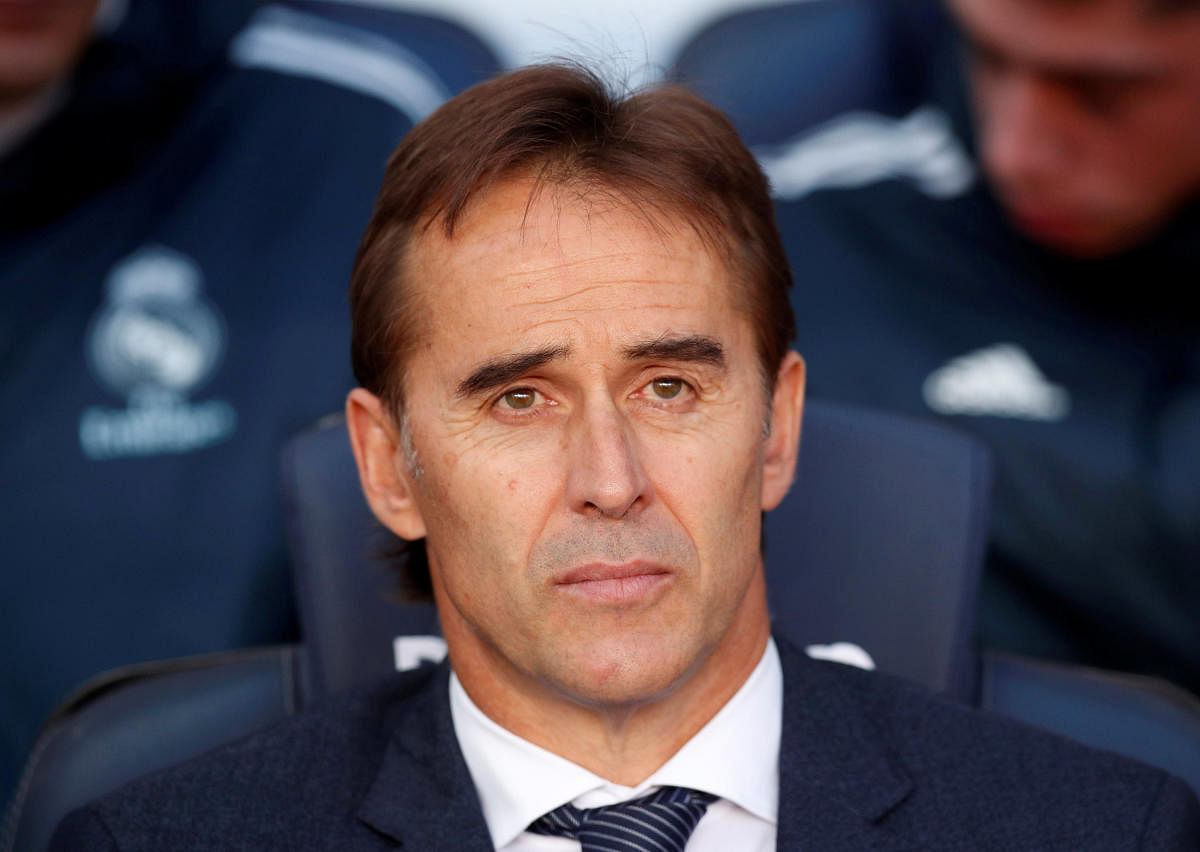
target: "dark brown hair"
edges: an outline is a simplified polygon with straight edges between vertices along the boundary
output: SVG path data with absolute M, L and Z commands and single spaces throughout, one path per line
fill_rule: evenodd
M 598 194 L 623 201 L 653 224 L 668 221 L 689 224 L 729 269 L 737 303 L 751 319 L 764 383 L 769 390 L 795 330 L 788 292 L 792 277 L 776 225 L 766 178 L 728 120 L 719 111 L 682 87 L 666 85 L 630 93 L 616 94 L 596 74 L 572 64 L 527 67 L 476 85 L 449 101 L 409 133 L 390 158 L 374 212 L 360 245 L 350 285 L 353 366 L 358 383 L 382 399 L 392 415 L 402 422 L 404 403 L 404 365 L 420 338 L 421 282 L 409 280 L 405 255 L 411 239 L 429 227 L 442 227 L 450 239 L 465 210 L 498 182 L 516 175 L 533 175 L 535 192 L 546 185 L 578 188 L 582 195 Z M 410 578 L 421 591 L 429 586 L 420 566 L 410 563 Z

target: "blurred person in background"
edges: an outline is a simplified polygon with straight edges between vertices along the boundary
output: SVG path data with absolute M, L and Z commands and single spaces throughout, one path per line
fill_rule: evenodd
M 295 635 L 277 484 L 277 454 L 283 439 L 339 405 L 353 382 L 344 356 L 349 340 L 344 285 L 388 155 L 406 130 L 455 91 L 496 70 L 485 45 L 443 21 L 347 3 L 271 5 L 193 0 L 0 0 L 0 483 L 0 800 L 6 800 L 42 721 L 74 685 L 101 670 L 132 662 L 285 640 Z
M 799 348 L 807 354 L 812 394 L 939 417 L 987 440 L 996 455 L 994 520 L 981 602 L 981 640 L 987 646 L 1114 669 L 1160 674 L 1200 694 L 1200 316 L 1193 293 L 1200 278 L 1200 3 L 1195 0 L 947 0 L 943 7 L 928 3 L 833 0 L 752 12 L 711 28 L 683 52 L 678 73 L 733 114 L 770 176 L 797 282 Z

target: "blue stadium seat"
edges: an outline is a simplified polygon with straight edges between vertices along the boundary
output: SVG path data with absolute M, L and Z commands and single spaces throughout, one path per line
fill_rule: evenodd
M 386 568 L 385 554 L 397 545 L 397 539 L 371 515 L 361 489 L 344 421 L 339 415 L 292 439 L 284 449 L 282 461 L 285 507 L 301 633 L 308 645 L 308 670 L 316 692 L 334 692 L 394 669 L 392 639 L 399 635 L 434 635 L 440 632 L 436 613 L 431 605 L 401 601 L 396 577 Z
M 1113 751 L 1161 767 L 1183 779 L 1200 795 L 1200 698 L 1165 680 L 1143 675 L 1120 673 L 990 651 L 984 652 L 981 673 L 981 706 L 1095 747 Z
M 928 63 L 927 54 L 941 33 L 945 20 L 938 3 L 930 0 L 805 0 L 797 2 L 736 11 L 711 21 L 685 43 L 671 65 L 670 78 L 689 87 L 727 113 L 749 146 L 778 144 L 851 108 L 887 112 L 920 96 Z
M 767 587 L 776 628 L 803 645 L 849 642 L 866 649 L 880 670 L 907 677 L 960 700 L 971 701 L 975 694 L 976 661 L 972 643 L 977 585 L 983 557 L 990 483 L 990 462 L 983 445 L 944 426 L 877 411 L 811 400 L 806 408 L 796 484 L 785 501 L 765 518 Z
M 68 812 L 140 776 L 180 762 L 263 727 L 295 711 L 302 702 L 300 650 L 293 646 L 280 646 L 126 666 L 91 679 L 64 702 L 48 722 L 31 755 L 0 832 L 0 849 L 4 852 L 37 852 L 46 848 L 56 825 Z

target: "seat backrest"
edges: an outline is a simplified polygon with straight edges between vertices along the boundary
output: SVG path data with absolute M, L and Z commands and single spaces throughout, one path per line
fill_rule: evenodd
M 427 66 L 451 93 L 458 92 L 498 72 L 501 66 L 496 50 L 479 33 L 440 13 L 408 8 L 416 4 L 353 2 L 343 0 L 286 0 L 286 5 L 385 39 L 410 54 L 409 59 Z M 432 4 L 425 9 L 437 9 Z
M 775 627 L 802 645 L 851 642 L 867 650 L 879 668 L 916 679 L 964 700 L 972 698 L 974 666 L 971 645 L 975 591 L 981 563 L 989 481 L 988 458 L 981 445 L 942 426 L 845 406 L 810 401 L 806 410 L 797 481 L 790 496 L 766 520 L 766 571 Z M 375 555 L 395 541 L 370 515 L 360 489 L 344 422 L 327 422 L 293 440 L 284 453 L 286 507 L 302 633 L 309 650 L 313 681 L 319 691 L 338 690 L 394 668 L 393 637 L 403 634 L 437 632 L 436 618 L 431 606 L 396 602 L 394 577 Z
M 811 402 L 806 410 L 796 482 L 786 500 L 766 517 L 766 564 L 768 591 L 776 628 L 803 645 L 851 642 L 867 651 L 879 669 L 911 678 L 961 700 L 973 700 L 976 668 L 973 640 L 977 586 L 984 552 L 990 482 L 990 458 L 980 443 L 945 427 L 892 414 L 837 404 Z
M 46 848 L 57 824 L 67 813 L 145 774 L 178 763 L 265 726 L 294 712 L 301 703 L 299 649 L 291 645 L 125 666 L 89 680 L 61 705 L 46 725 L 30 757 L 0 833 L 0 852 L 37 852 Z
M 308 650 L 308 681 L 315 695 L 337 691 L 394 669 L 393 638 L 399 635 L 436 635 L 441 633 L 435 609 L 430 604 L 405 602 L 400 595 L 398 579 L 388 563 L 387 553 L 396 548 L 397 539 L 372 516 L 363 496 L 344 420 L 338 415 L 293 438 L 284 448 L 282 459 L 284 506 L 299 622 Z
M 933 46 L 943 33 L 946 19 L 937 0 L 805 0 L 733 11 L 707 24 L 685 42 L 672 62 L 670 77 L 688 86 L 727 114 L 749 146 L 778 144 L 849 109 L 889 112 L 916 98 L 923 90 Z
M 1165 769 L 1183 779 L 1200 795 L 1200 698 L 1167 681 L 1143 675 L 1120 673 L 990 651 L 983 654 L 980 690 L 981 706 L 1095 747 L 1113 751 Z

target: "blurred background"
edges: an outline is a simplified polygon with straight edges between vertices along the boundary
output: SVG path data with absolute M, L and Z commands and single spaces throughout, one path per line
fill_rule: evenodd
M 559 57 L 584 57 L 600 61 L 618 71 L 629 71 L 632 81 L 644 81 L 662 73 L 686 40 L 703 24 L 729 10 L 771 5 L 763 0 L 663 0 L 651 4 L 626 0 L 610 3 L 519 0 L 499 6 L 478 0 L 449 0 L 437 3 L 426 0 L 378 0 L 381 4 L 439 14 L 472 27 L 490 42 L 506 65 L 513 66 Z

